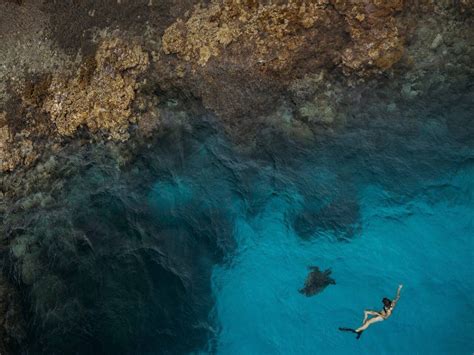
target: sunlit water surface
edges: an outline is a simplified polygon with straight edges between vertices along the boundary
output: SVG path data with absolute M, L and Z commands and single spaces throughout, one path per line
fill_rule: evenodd
M 153 189 L 155 205 L 175 216 L 198 195 L 202 206 L 212 206 L 230 221 L 236 249 L 212 270 L 212 289 L 215 305 L 213 313 L 216 322 L 211 347 L 220 354 L 343 354 L 358 353 L 467 354 L 473 351 L 474 310 L 472 300 L 474 289 L 473 264 L 474 168 L 471 149 L 451 139 L 447 132 L 441 133 L 439 124 L 428 123 L 417 132 L 427 136 L 416 141 L 388 132 L 384 142 L 368 131 L 350 132 L 332 141 L 303 148 L 290 141 L 272 149 L 271 145 L 262 147 L 263 154 L 256 157 L 242 157 L 230 150 L 225 140 L 214 135 L 198 142 L 192 154 L 187 158 L 180 176 L 158 181 Z M 374 325 L 357 341 L 352 333 L 339 332 L 338 327 L 357 327 L 361 323 L 364 309 L 380 309 L 382 297 L 394 298 L 399 284 L 405 285 L 398 306 L 389 320 Z M 306 297 L 297 291 L 303 286 L 310 265 L 331 269 L 336 283 L 313 297 Z M 354 141 L 358 133 L 362 140 Z
M 236 148 L 210 117 L 196 118 L 190 126 L 176 127 L 144 147 L 133 162 L 120 169 L 108 150 L 86 146 L 60 156 L 60 171 L 67 179 L 50 182 L 56 201 L 48 210 L 18 208 L 10 215 L 5 229 L 16 235 L 11 247 L 11 269 L 26 283 L 32 315 L 30 334 L 33 352 L 60 353 L 143 353 L 176 354 L 195 352 L 226 354 L 470 354 L 474 349 L 473 267 L 474 165 L 474 143 L 470 110 L 449 112 L 419 120 L 375 115 L 369 119 L 353 119 L 347 127 L 318 133 L 312 141 L 302 141 L 276 130 L 263 128 L 247 151 Z M 358 327 L 365 309 L 380 309 L 382 297 L 394 297 L 399 283 L 404 285 L 398 306 L 389 320 L 372 325 L 357 341 L 353 334 L 339 332 L 338 327 Z M 336 283 L 310 298 L 298 292 L 305 282 L 309 265 L 331 270 Z

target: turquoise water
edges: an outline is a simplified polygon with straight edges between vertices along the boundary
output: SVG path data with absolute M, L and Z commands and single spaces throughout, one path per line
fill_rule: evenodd
M 431 145 L 420 139 L 419 147 L 403 148 L 403 137 L 376 152 L 369 142 L 343 155 L 338 149 L 354 142 L 346 137 L 330 146 L 295 147 L 291 142 L 284 147 L 262 149 L 268 156 L 243 157 L 232 151 L 222 139 L 213 136 L 202 141 L 181 167 L 180 175 L 155 182 L 151 196 L 152 204 L 174 224 L 196 215 L 200 209 L 219 211 L 230 224 L 235 247 L 223 262 L 216 264 L 212 271 L 212 295 L 215 301 L 210 352 L 221 354 L 402 354 L 470 354 L 474 348 L 473 266 L 474 167 L 470 157 L 473 151 L 451 141 L 443 146 Z M 358 327 L 362 321 L 364 309 L 380 309 L 382 297 L 394 298 L 399 284 L 405 285 L 398 306 L 389 320 L 373 325 L 358 342 L 352 334 L 338 331 L 338 327 Z M 306 297 L 297 291 L 303 286 L 310 265 L 331 269 L 336 283 L 313 297 Z
M 430 184 L 434 193 L 441 192 L 446 183 L 453 183 L 455 201 L 431 201 L 421 194 L 416 200 L 401 204 L 392 201 L 390 194 L 376 186 L 361 186 L 358 195 L 361 205 L 362 234 L 349 243 L 336 243 L 330 235 L 303 242 L 288 226 L 285 220 L 285 213 L 298 207 L 301 196 L 291 190 L 269 200 L 263 211 L 252 219 L 239 219 L 235 225 L 239 248 L 237 255 L 230 266 L 216 268 L 213 277 L 218 316 L 222 327 L 218 342 L 218 354 L 345 354 L 356 353 L 469 354 L 474 345 L 472 331 L 474 327 L 472 296 L 474 282 L 472 277 L 473 257 L 472 233 L 474 209 L 472 203 L 473 188 L 464 189 L 474 176 L 472 170 L 462 172 L 446 181 Z M 385 322 L 375 324 L 357 341 L 352 334 L 338 332 L 338 326 L 358 327 L 362 319 L 364 309 L 380 309 L 382 296 L 394 297 L 399 283 L 404 283 L 401 299 L 392 317 Z M 307 265 L 319 265 L 323 268 L 332 268 L 336 284 L 310 299 L 295 291 L 304 283 L 305 269 Z
M 103 147 L 82 147 L 61 154 L 54 178 L 44 193 L 52 194 L 46 208 L 23 208 L 36 202 L 28 196 L 12 206 L 1 229 L 13 240 L 4 267 L 22 285 L 31 321 L 28 331 L 31 353 L 246 354 L 471 354 L 474 349 L 473 265 L 474 255 L 474 145 L 470 110 L 461 114 L 444 113 L 418 121 L 399 117 L 355 118 L 345 128 L 320 132 L 314 140 L 300 142 L 275 129 L 261 130 L 250 150 L 235 146 L 211 117 L 196 118 L 192 125 L 175 127 L 146 145 L 130 163 L 119 167 L 114 153 Z M 382 297 L 394 297 L 399 283 L 404 285 L 401 298 L 391 318 L 370 327 L 358 341 L 353 334 L 340 332 L 338 327 L 359 327 L 365 308 L 380 310 Z M 310 266 L 331 270 L 336 283 L 310 298 L 300 294 Z

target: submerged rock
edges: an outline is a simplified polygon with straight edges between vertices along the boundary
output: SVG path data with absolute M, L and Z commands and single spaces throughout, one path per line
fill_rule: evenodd
M 52 75 L 46 75 L 35 78 L 26 83 L 19 93 L 17 99 L 11 99 L 6 112 L 0 112 L 0 151 L 2 155 L 0 171 L 12 171 L 18 166 L 29 166 L 34 162 L 44 149 L 46 142 L 56 141 L 61 143 L 65 137 L 74 137 L 79 130 L 86 130 L 91 133 L 115 141 L 126 141 L 129 137 L 129 125 L 138 121 L 132 112 L 132 105 L 136 97 L 137 77 L 147 69 L 149 63 L 147 54 L 139 45 L 126 42 L 120 38 L 111 37 L 102 40 L 94 57 L 85 58 L 76 72 L 72 76 L 67 72 L 57 72 Z
M 352 239 L 359 234 L 361 229 L 360 216 L 360 207 L 356 199 L 352 197 L 347 197 L 343 198 L 336 198 L 326 205 L 322 207 L 314 206 L 309 202 L 303 211 L 295 216 L 293 223 L 293 227 L 298 235 L 303 238 L 308 238 L 320 234 L 328 233 L 340 241 Z
M 440 87 L 435 78 L 439 70 L 467 81 L 466 70 L 471 68 L 469 44 L 472 33 L 472 20 L 464 15 L 472 8 L 472 0 L 456 2 L 458 6 L 443 6 L 427 0 L 414 6 L 410 1 L 292 0 L 287 2 L 220 0 L 203 1 L 193 0 L 155 2 L 149 1 L 127 3 L 105 0 L 61 5 L 51 0 L 40 6 L 26 1 L 22 7 L 11 4 L 0 6 L 7 19 L 0 28 L 0 37 L 5 48 L 0 56 L 5 65 L 0 69 L 0 104 L 8 101 L 10 84 L 17 96 L 10 105 L 0 109 L 0 172 L 11 172 L 18 167 L 31 166 L 45 151 L 43 142 L 62 144 L 87 132 L 96 137 L 123 142 L 134 132 L 149 137 L 156 133 L 165 119 L 158 107 L 156 94 L 173 99 L 195 100 L 217 115 L 226 130 L 235 138 L 249 141 L 259 134 L 259 125 L 308 130 L 331 129 L 350 121 L 351 111 L 360 106 L 364 87 L 370 81 L 380 81 L 382 86 L 369 95 L 388 89 L 380 95 L 405 100 L 431 94 L 424 89 Z M 294 124 L 270 119 L 280 107 L 294 117 Z M 14 37 L 10 25 L 16 17 L 21 19 L 21 37 Z M 438 52 L 430 49 L 444 44 L 448 47 L 443 59 L 430 58 Z M 29 53 L 32 42 L 41 43 L 48 44 Z M 28 15 L 38 23 L 32 32 Z M 381 75 L 392 76 L 390 84 L 380 79 Z M 454 38 L 457 45 L 450 50 L 448 45 Z M 401 87 L 408 82 L 414 90 Z M 403 71 L 411 73 L 404 78 Z
M 49 89 L 49 94 L 43 106 L 44 111 L 48 113 L 57 128 L 58 133 L 63 136 L 72 136 L 80 126 L 85 126 L 93 133 L 102 131 L 109 137 L 116 140 L 126 140 L 128 136 L 128 129 L 129 123 L 134 121 L 130 107 L 135 97 L 137 76 L 146 70 L 148 63 L 148 55 L 137 45 L 130 44 L 116 38 L 103 41 L 99 47 L 94 58 L 84 62 L 75 78 L 65 81 L 62 75 L 56 75 Z
M 22 308 L 20 302 L 20 295 L 10 282 L 3 274 L 0 274 L 0 353 L 4 354 L 21 353 L 26 339 L 26 324 Z
M 213 59 L 222 60 L 226 51 L 236 60 L 244 56 L 249 67 L 256 67 L 260 70 L 277 72 L 283 74 L 299 70 L 308 71 L 310 63 L 313 68 L 327 64 L 337 65 L 341 64 L 349 70 L 359 71 L 369 67 L 388 69 L 401 58 L 403 51 L 403 37 L 399 31 L 395 15 L 404 8 L 403 1 L 395 0 L 382 2 L 373 0 L 363 4 L 352 1 L 323 0 L 315 1 L 291 1 L 283 3 L 225 0 L 214 0 L 207 6 L 197 6 L 192 14 L 185 20 L 179 19 L 165 31 L 163 38 L 163 49 L 166 54 L 176 54 L 180 59 L 202 66 L 207 65 Z M 348 39 L 344 29 L 351 35 Z M 306 68 L 297 68 L 302 64 Z
M 162 86 L 169 88 L 175 86 L 201 97 L 206 107 L 231 124 L 260 115 L 266 115 L 278 106 L 278 102 L 294 81 L 325 70 L 356 77 L 367 78 L 390 69 L 401 59 L 404 52 L 404 35 L 399 29 L 398 16 L 405 8 L 402 1 L 372 1 L 362 4 L 352 1 L 313 1 L 265 2 L 225 0 L 215 0 L 198 6 L 186 16 L 178 19 L 167 28 L 162 38 L 162 48 L 155 67 L 165 79 Z M 337 115 L 332 98 L 320 93 L 313 101 L 298 109 L 303 117 L 318 124 L 332 123 Z
M 310 266 L 309 269 L 310 271 L 308 275 L 303 288 L 298 291 L 303 294 L 309 297 L 309 296 L 313 296 L 323 291 L 327 286 L 332 284 L 335 285 L 335 280 L 330 277 L 331 272 L 330 268 L 322 272 L 321 272 L 317 266 Z

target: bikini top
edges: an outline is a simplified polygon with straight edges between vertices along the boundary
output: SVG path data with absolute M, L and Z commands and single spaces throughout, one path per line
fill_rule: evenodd
M 393 305 L 388 308 L 385 306 L 383 306 L 383 310 L 385 314 L 385 316 L 387 316 L 391 315 L 391 313 L 393 309 Z

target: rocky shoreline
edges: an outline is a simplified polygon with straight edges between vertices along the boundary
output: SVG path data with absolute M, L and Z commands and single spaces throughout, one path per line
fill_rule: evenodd
M 474 2 L 465 0 L 442 3 L 437 1 L 370 0 L 364 3 L 348 0 L 289 1 L 284 2 L 223 0 L 141 1 L 110 0 L 73 2 L 67 5 L 51 0 L 0 1 L 0 211 L 3 265 L 0 287 L 3 296 L 0 311 L 0 353 L 17 352 L 29 346 L 25 341 L 28 330 L 29 298 L 18 296 L 27 286 L 21 266 L 15 267 L 15 255 L 19 253 L 22 232 L 13 228 L 16 214 L 33 209 L 49 209 L 63 187 L 65 177 L 74 175 L 63 170 L 62 159 L 71 151 L 103 149 L 119 168 L 126 167 L 149 142 L 178 127 L 189 127 L 197 115 L 211 115 L 219 126 L 242 151 L 253 151 L 268 128 L 302 144 L 325 135 L 337 135 L 343 128 L 389 117 L 392 121 L 417 120 L 420 106 L 428 114 L 445 110 L 459 110 L 460 116 L 472 113 L 474 98 Z M 472 127 L 458 128 L 454 117 L 448 124 L 463 141 L 472 133 Z

